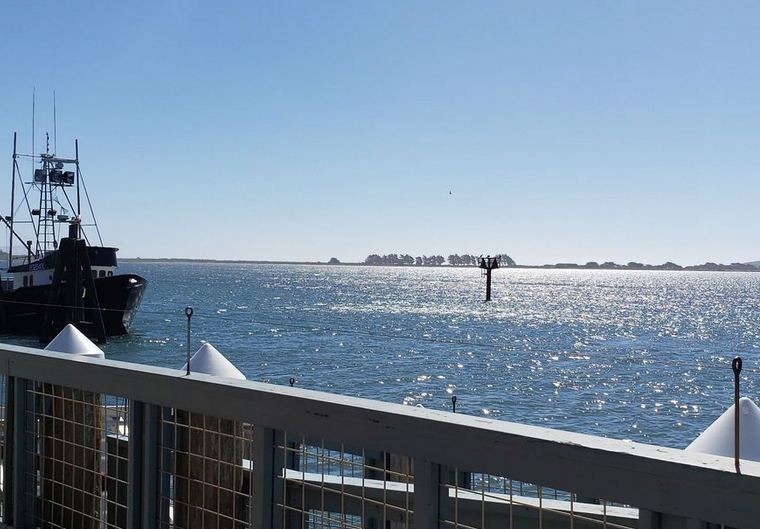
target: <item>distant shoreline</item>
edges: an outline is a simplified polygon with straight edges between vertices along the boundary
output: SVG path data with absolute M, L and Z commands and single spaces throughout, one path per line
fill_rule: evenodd
M 624 265 L 607 266 L 599 265 L 582 265 L 570 263 L 557 263 L 559 264 L 503 266 L 503 268 L 530 269 L 597 270 L 627 270 L 650 271 L 674 271 L 679 272 L 702 271 L 729 272 L 760 272 L 760 267 L 744 263 L 735 263 L 728 265 L 713 263 L 707 263 L 682 267 L 669 263 L 665 265 L 647 265 L 638 263 L 634 266 Z M 369 264 L 362 262 L 349 262 L 331 263 L 323 261 L 252 260 L 210 259 L 188 258 L 120 258 L 120 262 L 137 263 L 194 263 L 217 264 L 256 264 L 277 265 L 352 266 L 400 268 L 469 268 L 478 269 L 478 266 L 445 264 L 437 265 L 393 265 Z
M 313 261 L 294 261 L 272 260 L 242 260 L 220 259 L 181 258 L 141 258 L 118 258 L 122 262 L 163 262 L 182 263 L 239 264 L 288 264 L 311 265 L 327 265 L 327 262 Z M 340 263 L 345 264 L 359 265 L 364 263 Z

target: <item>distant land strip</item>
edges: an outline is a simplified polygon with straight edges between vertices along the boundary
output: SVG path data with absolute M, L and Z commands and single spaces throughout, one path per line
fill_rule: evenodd
M 236 264 L 312 265 L 415 267 L 439 267 L 454 268 L 479 266 L 481 257 L 470 254 L 453 254 L 445 258 L 439 255 L 413 257 L 408 254 L 388 254 L 384 255 L 372 254 L 361 262 L 343 262 L 334 257 L 326 261 L 249 260 L 178 258 L 120 258 L 124 262 L 138 262 Z M 760 272 L 760 261 L 725 264 L 710 262 L 697 265 L 682 266 L 672 262 L 655 265 L 633 262 L 618 264 L 610 261 L 601 263 L 591 261 L 584 264 L 572 263 L 562 263 L 538 265 L 528 265 L 518 264 L 506 254 L 501 254 L 501 266 L 505 268 L 536 269 L 579 269 L 602 270 L 641 270 L 747 272 Z

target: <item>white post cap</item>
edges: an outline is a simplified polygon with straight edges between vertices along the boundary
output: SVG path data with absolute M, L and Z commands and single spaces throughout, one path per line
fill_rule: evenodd
M 72 324 L 67 324 L 59 333 L 45 348 L 45 350 L 60 352 L 89 357 L 105 358 L 104 352 Z
M 734 458 L 734 405 L 732 405 L 686 448 L 685 450 Z M 740 459 L 750 460 L 760 462 L 760 408 L 750 398 L 744 397 L 739 400 L 740 433 L 739 437 L 740 449 Z
M 193 372 L 203 373 L 228 378 L 245 380 L 246 378 L 228 359 L 209 343 L 204 343 L 190 359 L 190 371 Z M 187 362 L 182 368 L 183 372 L 187 370 Z

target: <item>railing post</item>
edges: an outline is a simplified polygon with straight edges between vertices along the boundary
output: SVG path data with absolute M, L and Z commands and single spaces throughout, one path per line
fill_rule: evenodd
M 446 491 L 446 487 L 442 485 L 441 481 L 444 474 L 440 465 L 416 458 L 413 462 L 414 474 L 414 518 L 413 529 L 438 529 L 441 516 L 441 509 L 444 502 L 442 493 Z
M 4 430 L 4 437 L 2 459 L 3 463 L 4 477 L 2 500 L 2 510 L 5 515 L 3 522 L 9 525 L 13 525 L 14 521 L 13 514 L 14 509 L 13 494 L 13 478 L 14 474 L 12 461 L 14 456 L 14 431 L 15 414 L 14 405 L 15 401 L 14 394 L 14 385 L 13 377 L 9 376 L 6 372 L 1 375 L 5 377 L 4 394 L 3 396 L 5 405 Z
M 277 486 L 276 477 L 284 469 L 284 461 L 280 450 L 276 450 L 277 445 L 276 438 L 277 431 L 265 427 L 253 426 L 253 463 L 252 474 L 253 504 L 251 526 L 259 528 L 268 528 L 281 527 L 281 512 L 276 508 L 277 498 L 281 498 L 281 488 Z
M 155 526 L 163 527 L 169 524 L 170 507 L 172 492 L 172 483 L 176 470 L 172 453 L 176 453 L 177 446 L 175 436 L 176 419 L 175 410 L 169 407 L 157 406 L 156 411 L 156 432 L 159 437 L 158 446 L 159 455 L 157 464 L 160 468 L 159 490 L 157 490 L 158 500 L 156 518 L 152 518 L 146 527 L 153 527 L 155 519 L 159 521 Z M 152 409 L 149 413 L 153 413 Z
M 17 377 L 7 376 L 6 383 L 6 432 L 4 460 L 5 513 L 8 518 L 7 524 L 16 528 L 26 527 L 29 516 L 26 510 L 27 505 L 26 496 L 27 488 L 26 484 L 27 464 L 30 456 L 27 452 L 26 411 L 26 392 L 28 381 Z
M 127 507 L 126 528 L 131 529 L 140 529 L 142 522 L 140 514 L 145 508 L 144 484 L 152 481 L 143 474 L 143 460 L 145 455 L 144 422 L 144 412 L 145 406 L 142 402 L 130 400 L 128 404 L 127 424 L 128 428 L 127 477 L 128 486 L 127 493 Z
M 141 460 L 141 479 L 142 483 L 140 496 L 141 504 L 141 511 L 140 528 L 151 528 L 156 526 L 159 519 L 157 515 L 157 505 L 159 501 L 158 481 L 159 477 L 158 466 L 159 442 L 159 432 L 161 412 L 161 406 L 140 403 L 142 419 L 139 423 L 142 429 L 141 434 L 142 441 Z

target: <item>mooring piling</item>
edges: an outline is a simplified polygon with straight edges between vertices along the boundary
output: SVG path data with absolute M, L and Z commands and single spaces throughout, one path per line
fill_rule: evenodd
M 496 256 L 492 257 L 489 255 L 484 258 L 481 255 L 479 268 L 480 267 L 482 271 L 481 273 L 486 276 L 486 296 L 485 301 L 491 301 L 492 271 L 500 267 L 500 257 Z

